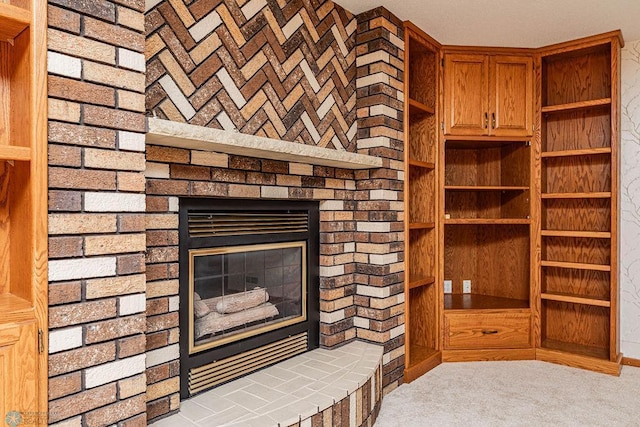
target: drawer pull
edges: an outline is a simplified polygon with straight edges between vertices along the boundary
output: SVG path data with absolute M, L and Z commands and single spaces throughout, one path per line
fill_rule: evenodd
M 497 334 L 498 332 L 498 330 L 482 330 L 482 334 L 484 335 L 488 335 Z

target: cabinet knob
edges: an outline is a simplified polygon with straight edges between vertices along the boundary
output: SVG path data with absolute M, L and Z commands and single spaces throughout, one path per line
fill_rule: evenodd
M 487 129 L 489 121 L 488 114 L 486 111 L 484 114 L 484 129 Z
M 492 128 L 495 129 L 496 127 L 496 116 L 494 111 L 492 114 Z
M 498 332 L 498 330 L 482 330 L 482 334 L 484 335 L 488 335 L 497 334 Z

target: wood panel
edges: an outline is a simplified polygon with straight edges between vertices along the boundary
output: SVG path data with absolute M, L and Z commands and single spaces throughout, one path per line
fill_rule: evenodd
M 523 300 L 527 300 L 529 296 L 530 261 L 530 239 L 528 226 L 502 226 L 478 226 L 478 233 L 479 248 L 476 269 L 477 273 L 475 283 L 472 282 L 472 292 L 487 295 Z
M 543 58 L 543 73 L 545 77 L 543 89 L 543 105 L 556 105 L 611 97 L 611 87 L 610 44 L 595 47 Z
M 578 238 L 558 237 L 545 237 L 543 241 L 542 256 L 542 260 L 594 264 L 610 265 L 611 260 L 611 247 L 609 239 Z
M 31 162 L 15 162 L 12 168 L 12 181 L 9 189 L 10 197 L 10 213 L 12 225 L 10 236 L 10 267 L 11 273 L 10 280 L 11 284 L 10 289 L 11 293 L 30 302 L 34 302 L 34 294 L 35 290 L 33 279 L 35 271 L 34 266 L 35 246 L 33 224 L 32 218 L 34 214 L 32 181 L 30 176 L 31 170 Z
M 517 190 L 501 190 L 496 191 L 445 191 L 445 213 L 449 214 L 451 219 L 488 218 L 527 218 L 529 214 L 529 195 L 527 191 Z
M 436 156 L 437 141 L 436 120 L 436 115 L 425 115 L 411 116 L 408 123 L 409 131 L 408 148 L 409 146 L 409 158 L 426 162 L 435 162 Z
M 531 147 L 521 143 L 515 143 L 501 146 L 501 184 L 507 186 L 530 186 L 530 181 L 531 171 L 529 166 L 531 161 Z
M 0 379 L 0 410 L 4 417 L 10 413 L 15 411 L 35 417 L 45 416 L 38 412 L 38 399 L 39 395 L 37 355 L 37 326 L 35 321 L 0 325 Z M 39 424 L 46 424 L 46 420 L 40 420 Z
M 485 311 L 490 310 L 515 309 L 524 309 L 529 307 L 529 300 L 517 300 L 510 298 L 506 298 L 476 294 L 446 294 L 444 297 L 444 306 L 445 310 L 481 310 Z
M 468 135 L 489 135 L 488 105 L 489 83 L 489 65 L 488 56 L 484 55 L 460 54 L 446 54 L 445 59 L 444 82 L 444 112 L 445 134 Z
M 602 357 L 608 358 L 609 350 L 609 309 L 604 307 L 592 306 L 553 301 L 544 301 L 542 305 L 543 337 L 542 336 L 543 346 L 545 341 L 563 343 L 568 346 L 572 345 L 575 348 L 571 351 L 581 353 L 580 348 L 595 348 L 602 351 Z
M 435 233 L 433 229 L 418 229 L 409 231 L 409 244 L 407 250 L 409 261 L 409 281 L 411 282 L 429 277 L 434 275 L 435 259 L 434 260 L 435 246 Z
M 541 219 L 542 229 L 551 230 L 584 231 L 593 231 L 606 232 L 611 230 L 611 212 L 609 199 L 544 199 L 543 203 Z
M 543 193 L 586 193 L 611 192 L 611 167 L 610 156 L 606 154 L 600 155 L 563 157 L 551 158 L 547 159 L 543 167 Z
M 0 160 L 0 294 L 6 293 L 10 292 L 10 236 L 11 232 L 10 225 L 10 202 L 9 197 L 10 173 L 10 165 L 5 161 Z
M 0 145 L 6 145 L 10 144 L 10 128 L 11 106 L 11 77 L 10 58 L 11 48 L 10 44 L 0 42 Z
M 31 66 L 31 31 L 24 31 L 14 40 L 14 44 L 10 51 L 11 71 L 11 99 L 10 144 L 18 146 L 28 147 L 32 145 L 33 135 L 34 129 L 32 119 L 32 104 L 28 101 L 32 99 L 31 80 L 34 75 L 34 71 Z
M 530 347 L 531 313 L 502 313 L 498 314 L 474 313 L 457 314 L 445 313 L 445 349 L 480 349 L 503 348 L 525 348 Z
M 442 355 L 442 362 L 458 362 L 481 361 L 496 361 L 519 360 L 532 360 L 536 358 L 536 350 L 532 348 L 530 349 L 486 349 L 464 350 L 443 350 Z
M 560 342 L 554 342 L 548 340 L 542 343 L 544 348 L 537 348 L 535 358 L 538 360 L 555 363 L 577 368 L 585 369 L 610 375 L 619 376 L 621 371 L 621 357 L 616 357 L 611 361 L 604 357 L 603 349 L 572 345 Z
M 573 269 L 553 268 L 543 268 L 542 277 L 542 292 L 571 295 L 587 298 L 609 300 L 610 296 L 610 273 L 601 271 Z
M 542 149 L 547 152 L 591 148 L 611 147 L 611 124 L 610 109 L 607 107 L 601 107 L 582 110 L 550 114 L 545 115 L 543 122 L 543 128 L 545 132 L 545 136 Z
M 436 286 L 425 286 L 410 290 L 409 297 L 411 301 L 410 322 L 410 332 L 411 345 L 414 345 L 429 349 L 437 349 L 437 343 L 438 315 L 437 306 L 437 293 Z M 420 360 L 416 357 L 411 360 Z
M 409 167 L 409 193 L 407 196 L 409 199 L 409 221 L 412 223 L 429 223 L 435 221 L 434 213 L 435 209 L 435 171 L 422 168 L 415 168 Z
M 490 67 L 491 77 L 490 100 L 494 105 L 490 106 L 491 116 L 491 134 L 498 136 L 520 136 L 533 135 L 533 58 L 529 56 L 509 56 L 497 55 L 490 58 Z
M 410 58 L 409 65 L 409 75 L 410 79 L 409 86 L 409 97 L 425 105 L 430 108 L 435 109 L 437 89 L 436 79 L 437 75 L 437 68 L 438 55 L 434 52 L 426 48 L 415 39 L 410 38 L 409 49 Z
M 530 246 L 528 226 L 512 225 L 457 225 L 445 227 L 444 255 L 445 263 L 444 279 L 452 280 L 453 294 L 462 294 L 462 280 L 472 280 L 472 293 L 477 294 L 523 300 L 529 300 L 529 256 Z

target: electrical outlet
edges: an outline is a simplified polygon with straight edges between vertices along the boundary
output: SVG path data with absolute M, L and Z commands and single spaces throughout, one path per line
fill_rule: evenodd
M 444 280 L 444 293 L 447 294 L 451 294 L 452 292 L 452 280 Z
M 463 293 L 471 293 L 471 280 L 463 280 Z

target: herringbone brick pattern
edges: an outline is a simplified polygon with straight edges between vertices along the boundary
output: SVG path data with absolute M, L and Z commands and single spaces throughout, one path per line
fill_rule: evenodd
M 146 14 L 147 39 L 146 46 L 147 70 L 147 112 L 166 119 L 251 134 L 348 151 L 356 151 L 356 99 L 355 34 L 357 26 L 355 17 L 331 1 L 319 0 L 164 0 L 156 3 Z

